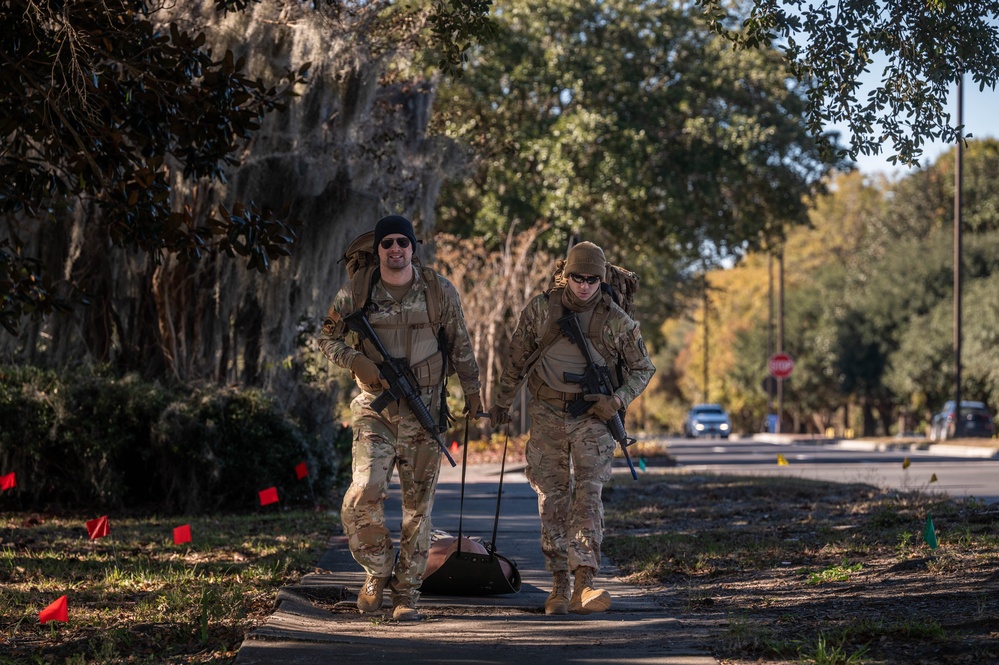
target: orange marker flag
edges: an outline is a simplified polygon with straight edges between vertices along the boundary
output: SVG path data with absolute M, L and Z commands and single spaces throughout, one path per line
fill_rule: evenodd
M 63 595 L 44 609 L 39 614 L 39 620 L 40 624 L 44 624 L 49 621 L 55 621 L 68 622 L 68 611 L 67 596 Z
M 186 524 L 181 526 L 174 528 L 173 533 L 174 544 L 177 545 L 192 542 L 190 524 Z
M 16 476 L 14 472 L 9 473 L 0 477 L 0 491 L 12 489 L 16 486 Z
M 459 445 L 457 441 L 453 441 L 450 447 L 450 452 L 455 453 L 459 451 Z
M 276 487 L 271 487 L 259 492 L 260 505 L 265 506 L 279 501 L 278 495 Z
M 90 539 L 93 540 L 104 537 L 109 536 L 109 525 L 108 516 L 106 515 L 86 522 L 86 526 Z
M 296 475 L 299 480 L 305 478 L 308 474 L 308 469 L 306 463 L 304 461 L 295 466 L 295 471 Z
M 778 466 L 786 466 L 790 464 L 782 454 L 778 453 L 777 458 L 777 462 Z

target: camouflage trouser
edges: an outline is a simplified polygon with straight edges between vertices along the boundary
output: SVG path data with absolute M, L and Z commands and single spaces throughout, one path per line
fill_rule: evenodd
M 610 479 L 615 442 L 605 424 L 591 414 L 573 418 L 538 400 L 532 400 L 528 409 L 533 423 L 526 451 L 528 480 L 537 494 L 542 528 L 542 548 L 548 570 L 556 571 L 573 571 L 580 566 L 599 567 L 603 528 L 602 485 Z
M 352 455 L 352 483 L 344 497 L 341 518 L 352 555 L 368 574 L 382 578 L 391 576 L 390 586 L 394 597 L 409 597 L 416 601 L 427 563 L 431 526 L 430 517 L 441 459 L 441 452 L 436 442 L 422 428 L 407 407 L 402 407 L 400 416 L 393 405 L 379 414 L 369 407 L 374 395 L 363 392 L 351 402 L 353 438 Z M 397 470 L 402 493 L 402 517 L 399 558 L 394 564 L 394 551 L 390 533 L 385 520 L 384 504 L 393 467 Z

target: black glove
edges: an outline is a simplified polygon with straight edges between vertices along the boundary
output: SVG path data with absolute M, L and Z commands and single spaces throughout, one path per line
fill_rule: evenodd
M 502 408 L 498 404 L 494 404 L 488 411 L 492 427 L 497 427 L 503 424 L 509 423 L 511 419 L 507 409 Z
M 584 400 L 594 404 L 588 411 L 603 421 L 611 420 L 620 409 L 622 405 L 620 401 L 615 395 L 589 394 L 584 395 Z

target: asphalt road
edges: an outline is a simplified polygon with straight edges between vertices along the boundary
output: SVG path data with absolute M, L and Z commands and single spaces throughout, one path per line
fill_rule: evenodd
M 999 459 L 963 456 L 958 450 L 952 454 L 918 450 L 878 450 L 876 444 L 866 445 L 861 441 L 842 442 L 772 443 L 750 439 L 702 439 L 662 438 L 654 440 L 663 443 L 682 469 L 719 473 L 782 476 L 786 475 L 837 482 L 861 482 L 887 488 L 944 493 L 953 497 L 974 497 L 988 503 L 999 503 Z M 646 467 L 653 470 L 659 465 L 655 458 L 645 459 Z M 779 453 L 789 462 L 786 466 L 778 466 L 777 459 Z M 910 463 L 907 468 L 902 468 L 906 457 Z

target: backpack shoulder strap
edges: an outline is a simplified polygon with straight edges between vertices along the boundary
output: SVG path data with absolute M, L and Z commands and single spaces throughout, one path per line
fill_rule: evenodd
M 436 272 L 429 267 L 419 266 L 423 278 L 427 285 L 426 296 L 428 317 L 431 327 L 435 328 L 442 325 L 442 315 L 444 295 L 442 286 Z
M 361 267 L 354 274 L 351 279 L 351 289 L 354 306 L 356 311 L 366 307 L 369 303 L 374 283 L 378 278 L 379 271 L 377 265 Z
M 561 331 L 555 322 L 560 318 L 562 313 L 561 292 L 562 287 L 556 287 L 545 293 L 548 298 L 547 319 L 547 328 L 541 336 L 538 346 L 525 362 L 523 376 L 529 376 L 533 370 L 535 365 L 546 351 L 557 342 L 561 335 Z

